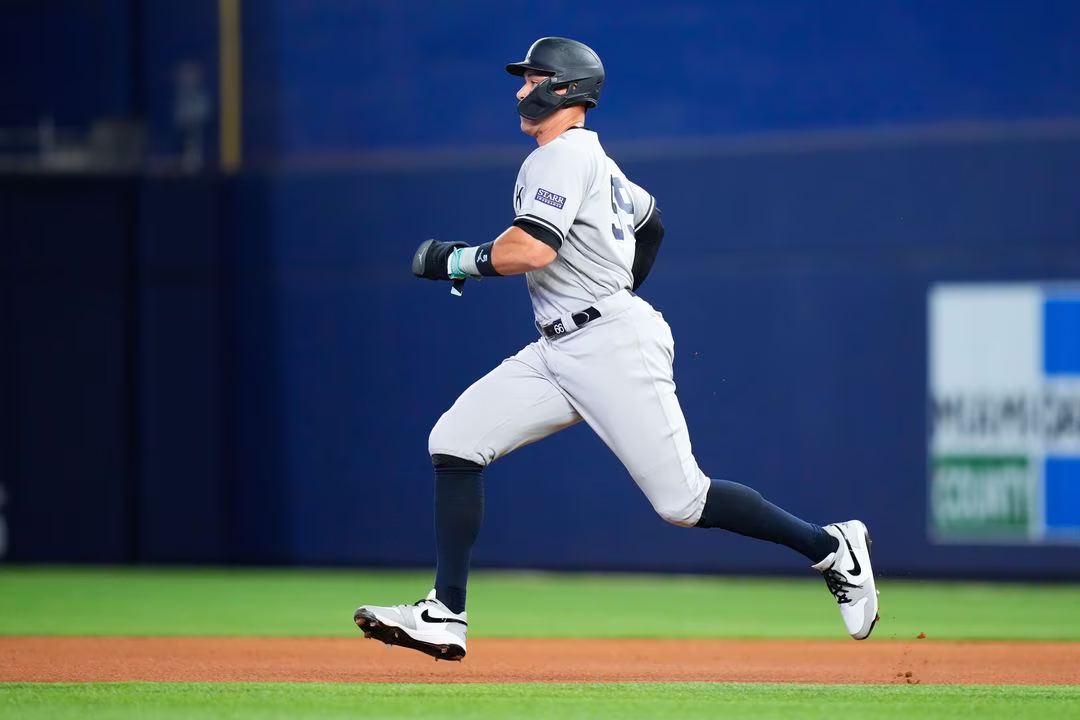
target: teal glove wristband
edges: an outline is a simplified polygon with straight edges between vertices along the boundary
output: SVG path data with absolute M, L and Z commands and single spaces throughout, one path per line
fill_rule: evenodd
M 491 260 L 493 241 L 482 245 L 457 248 L 453 249 L 447 258 L 447 272 L 449 279 L 454 280 L 471 277 L 478 278 L 486 276 L 499 276 Z
M 458 280 L 467 278 L 468 276 L 463 270 L 461 264 L 461 256 L 464 248 L 454 248 L 448 257 L 448 263 L 447 267 L 449 280 Z

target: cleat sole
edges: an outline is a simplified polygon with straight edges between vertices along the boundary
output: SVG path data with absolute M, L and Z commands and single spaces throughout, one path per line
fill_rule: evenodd
M 463 659 L 466 653 L 464 648 L 455 644 L 435 644 L 423 642 L 413 638 L 404 630 L 384 624 L 368 611 L 360 609 L 355 612 L 354 619 L 355 623 L 363 632 L 365 638 L 375 639 L 389 646 L 399 646 L 419 651 L 438 660 L 459 661 Z

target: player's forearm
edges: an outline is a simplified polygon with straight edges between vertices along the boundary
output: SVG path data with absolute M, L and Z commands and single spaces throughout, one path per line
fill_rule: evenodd
M 426 244 L 421 246 L 420 254 L 414 260 L 414 274 L 432 279 L 463 279 L 469 277 L 497 276 L 522 274 L 545 267 L 555 259 L 557 251 L 517 226 L 512 226 L 493 241 L 479 246 L 465 247 L 431 241 L 431 248 Z
M 515 275 L 525 273 L 545 267 L 556 259 L 556 251 L 548 245 L 535 238 L 519 227 L 511 226 L 495 240 L 492 250 L 492 263 L 496 271 L 501 275 Z

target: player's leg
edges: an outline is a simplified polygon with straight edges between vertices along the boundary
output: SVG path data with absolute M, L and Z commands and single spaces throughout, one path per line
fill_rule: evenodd
M 468 388 L 440 418 L 431 431 L 429 447 L 435 469 L 435 515 L 437 550 L 436 593 L 452 609 L 459 612 L 464 609 L 470 554 L 482 521 L 483 505 L 482 472 L 484 467 L 521 446 L 539 440 L 582 419 L 551 379 L 534 343 L 504 362 Z
M 549 362 L 581 415 L 616 454 L 660 515 L 676 525 L 724 529 L 738 534 L 782 544 L 804 555 L 824 574 L 853 637 L 867 637 L 876 616 L 876 591 L 869 566 L 868 539 L 864 526 L 856 521 L 824 527 L 800 519 L 773 504 L 751 487 L 724 480 L 711 480 L 700 470 L 692 452 L 688 429 L 677 397 L 673 377 L 673 342 L 668 325 L 661 315 L 639 299 L 621 314 L 589 324 L 588 329 L 557 340 Z
M 441 659 L 460 659 L 464 656 L 466 623 L 465 602 L 471 552 L 481 525 L 483 514 L 483 468 L 498 458 L 582 420 L 577 412 L 551 380 L 534 344 L 508 359 L 467 389 L 436 423 L 428 440 L 435 473 L 436 578 L 434 591 L 416 604 L 387 607 L 363 606 L 353 616 L 365 634 L 390 644 L 407 646 Z

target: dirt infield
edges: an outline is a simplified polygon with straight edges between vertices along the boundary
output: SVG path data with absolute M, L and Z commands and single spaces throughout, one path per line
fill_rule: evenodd
M 598 640 L 476 639 L 470 643 L 468 657 L 462 662 L 437 662 L 416 652 L 357 638 L 90 638 L 0 637 L 0 682 L 51 681 L 84 682 L 142 681 L 421 682 L 574 682 L 675 681 L 829 683 L 1042 684 L 1080 684 L 1080 643 L 941 642 L 913 639 L 909 641 L 651 640 L 642 639 Z

